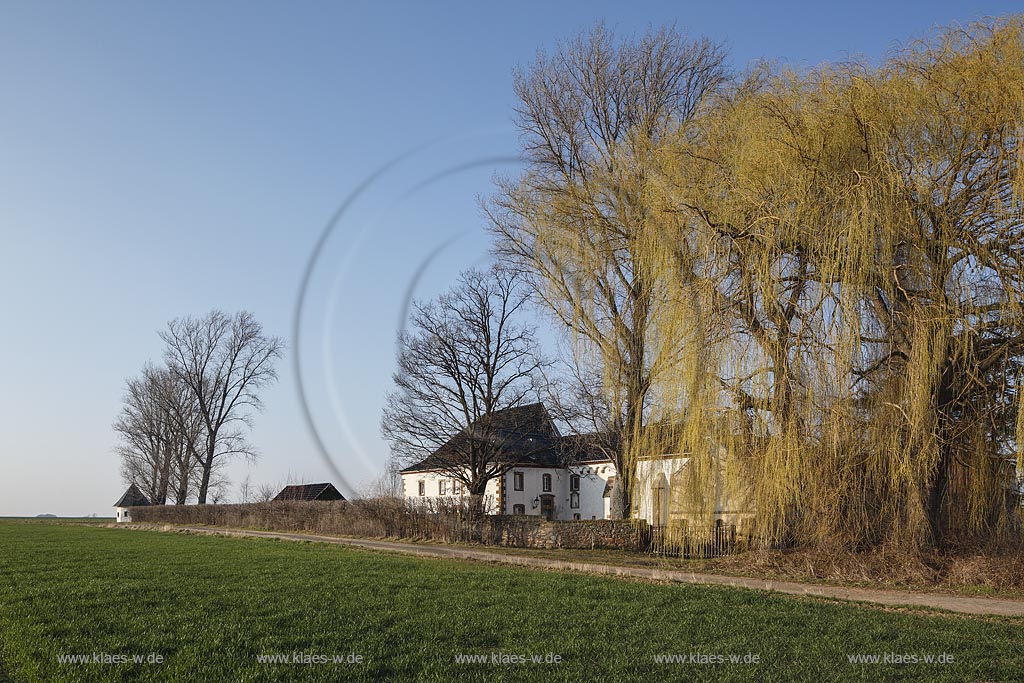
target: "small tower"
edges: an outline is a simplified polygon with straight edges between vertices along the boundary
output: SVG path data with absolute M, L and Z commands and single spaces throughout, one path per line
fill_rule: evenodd
M 127 523 L 131 522 L 130 508 L 133 507 L 152 505 L 149 500 L 138 488 L 135 484 L 131 484 L 119 500 L 114 504 L 117 523 Z

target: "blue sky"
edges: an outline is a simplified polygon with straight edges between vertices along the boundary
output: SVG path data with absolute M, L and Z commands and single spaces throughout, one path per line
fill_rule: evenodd
M 302 419 L 297 390 L 292 324 L 299 287 L 319 236 L 340 203 L 387 162 L 400 158 L 356 197 L 317 257 L 301 322 L 301 371 L 318 430 L 350 485 L 369 480 L 383 464 L 388 450 L 378 435 L 379 411 L 393 371 L 394 337 L 405 301 L 441 291 L 460 269 L 484 261 L 488 247 L 477 207 L 495 172 L 515 172 L 511 68 L 600 19 L 624 35 L 667 22 L 729 44 L 735 68 L 766 57 L 807 65 L 857 54 L 875 56 L 930 27 L 1020 9 L 1011 2 L 757 3 L 480 3 L 6 2 L 0 8 L 0 288 L 0 515 L 107 513 L 122 490 L 111 423 L 119 407 L 124 380 L 161 351 L 157 331 L 172 317 L 218 309 L 251 309 L 271 332 L 288 338 L 292 347 L 251 436 L 264 455 L 256 465 L 234 465 L 235 481 L 279 482 L 289 474 L 310 481 L 332 479 Z

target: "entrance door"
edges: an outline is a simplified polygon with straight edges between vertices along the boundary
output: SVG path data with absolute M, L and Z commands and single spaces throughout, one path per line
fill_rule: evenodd
M 665 526 L 668 521 L 668 488 L 666 479 L 663 473 L 659 475 L 651 491 L 652 499 L 652 515 L 651 524 L 657 526 Z
M 553 520 L 554 514 L 554 496 L 549 494 L 550 495 L 542 495 L 540 508 L 542 517 L 549 521 Z

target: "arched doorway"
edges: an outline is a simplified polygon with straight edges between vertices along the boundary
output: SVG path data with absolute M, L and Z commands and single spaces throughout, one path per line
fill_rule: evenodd
M 540 497 L 540 510 L 541 514 L 546 520 L 550 521 L 554 519 L 555 510 L 554 499 L 554 495 L 548 494 L 542 494 Z
M 659 473 L 651 489 L 652 503 L 652 515 L 651 524 L 655 526 L 664 526 L 668 524 L 669 500 L 669 489 L 667 480 L 664 473 Z

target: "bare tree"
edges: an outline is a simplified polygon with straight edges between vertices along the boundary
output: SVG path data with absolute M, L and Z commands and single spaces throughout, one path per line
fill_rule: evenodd
M 266 503 L 271 501 L 276 496 L 280 489 L 281 488 L 275 488 L 273 484 L 265 484 L 257 485 L 252 502 L 261 503 Z
M 544 364 L 538 352 L 534 327 L 518 322 L 530 296 L 521 286 L 521 277 L 513 271 L 495 268 L 486 272 L 471 270 L 462 274 L 456 286 L 432 303 L 415 303 L 412 318 L 413 332 L 400 334 L 398 368 L 393 378 L 397 389 L 388 395 L 382 421 L 382 434 L 392 443 L 392 453 L 398 462 L 408 465 L 430 459 L 431 467 L 464 484 L 476 511 L 482 510 L 486 485 L 510 466 L 508 456 L 513 445 L 522 448 L 520 425 L 508 423 L 516 413 L 503 410 L 523 405 L 535 392 L 535 377 Z
M 164 505 L 173 494 L 176 504 L 185 503 L 194 474 L 195 448 L 199 433 L 194 424 L 178 418 L 190 410 L 179 402 L 183 396 L 181 383 L 173 377 L 167 368 L 146 364 L 140 376 L 128 380 L 123 407 L 113 427 L 120 437 L 119 453 L 122 459 L 122 474 L 126 481 L 136 484 L 155 503 Z
M 516 115 L 528 167 L 520 176 L 499 180 L 497 194 L 486 207 L 499 256 L 530 274 L 536 291 L 559 321 L 596 351 L 603 371 L 602 386 L 614 408 L 613 423 L 623 449 L 614 459 L 625 494 L 622 514 L 628 512 L 635 462 L 633 451 L 643 435 L 651 388 L 658 374 L 678 360 L 674 349 L 655 343 L 652 321 L 658 314 L 661 296 L 643 249 L 667 216 L 650 203 L 652 158 L 658 142 L 687 122 L 727 78 L 724 49 L 707 39 L 689 40 L 670 27 L 632 41 L 619 41 L 601 24 L 593 30 L 561 46 L 553 56 L 541 54 L 531 67 L 515 76 L 515 90 L 520 102 Z
M 139 377 L 128 379 L 122 409 L 113 426 L 120 439 L 118 450 L 122 460 L 121 470 L 123 478 L 139 487 L 154 504 L 163 504 L 166 500 L 174 462 L 172 450 L 172 441 L 160 394 L 164 388 L 161 370 L 148 364 Z
M 198 487 L 199 469 L 199 451 L 204 425 L 190 391 L 179 379 L 167 373 L 168 389 L 162 395 L 166 405 L 167 415 L 174 425 L 180 444 L 175 450 L 175 464 L 172 484 L 175 497 L 175 504 L 185 504 Z
M 251 313 L 243 311 L 230 317 L 215 309 L 202 318 L 187 317 L 171 321 L 161 337 L 166 344 L 165 358 L 172 375 L 181 381 L 187 389 L 203 427 L 203 441 L 198 453 L 199 476 L 198 503 L 206 503 L 211 485 L 211 478 L 216 464 L 236 455 L 254 457 L 255 453 L 245 440 L 244 431 L 251 423 L 252 412 L 262 408 L 259 391 L 277 379 L 275 363 L 283 354 L 284 340 L 266 335 L 261 325 Z
M 215 505 L 230 502 L 230 496 L 231 482 L 225 470 L 226 461 L 222 460 L 216 463 L 210 477 L 210 481 L 208 489 L 208 502 Z
M 244 504 L 252 502 L 254 494 L 254 490 L 251 479 L 251 475 L 247 475 L 243 481 L 239 484 L 239 502 Z
M 402 481 L 400 471 L 401 465 L 393 458 L 389 458 L 388 462 L 384 471 L 361 490 L 361 498 L 397 498 L 402 496 Z
M 253 494 L 253 498 L 251 502 L 260 503 L 266 503 L 272 501 L 279 492 L 287 486 L 299 484 L 307 479 L 302 473 L 297 475 L 289 471 L 284 478 L 275 483 L 265 483 L 257 486 Z
M 587 359 L 569 353 L 563 355 L 559 362 L 552 365 L 552 371 L 544 373 L 544 382 L 540 390 L 545 405 L 553 418 L 565 427 L 565 433 L 587 437 L 579 443 L 586 449 L 579 453 L 568 450 L 563 454 L 564 462 L 571 463 L 581 455 L 591 456 L 596 450 L 614 462 L 622 449 L 615 404 L 603 389 L 602 370 Z

